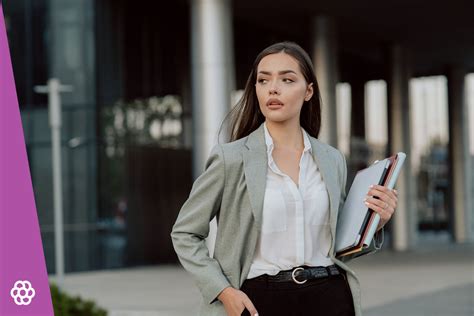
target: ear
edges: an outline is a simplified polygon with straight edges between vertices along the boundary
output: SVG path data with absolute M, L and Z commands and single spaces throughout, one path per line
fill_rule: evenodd
M 310 100 L 312 96 L 314 91 L 313 90 L 313 83 L 310 83 L 307 88 L 304 101 L 308 101 Z

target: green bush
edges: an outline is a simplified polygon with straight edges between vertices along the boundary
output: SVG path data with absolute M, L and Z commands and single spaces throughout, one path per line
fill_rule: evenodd
M 55 316 L 107 316 L 107 311 L 99 307 L 92 301 L 84 300 L 77 296 L 73 297 L 62 291 L 54 284 L 50 284 L 50 287 L 54 311 Z

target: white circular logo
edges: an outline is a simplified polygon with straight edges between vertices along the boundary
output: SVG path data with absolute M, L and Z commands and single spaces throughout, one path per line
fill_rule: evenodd
M 16 305 L 29 305 L 35 295 L 35 290 L 32 286 L 30 282 L 26 280 L 19 280 L 17 281 L 16 281 L 13 288 L 11 289 L 10 294 L 14 301 Z

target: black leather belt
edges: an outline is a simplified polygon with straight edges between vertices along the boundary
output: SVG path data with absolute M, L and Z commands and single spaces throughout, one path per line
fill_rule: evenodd
M 298 284 L 303 284 L 310 280 L 314 279 L 318 279 L 342 274 L 339 267 L 335 265 L 325 267 L 321 266 L 317 267 L 309 267 L 305 266 L 297 267 L 291 270 L 281 271 L 277 274 L 273 276 L 267 275 L 266 274 L 255 278 L 256 280 L 260 279 L 264 279 L 270 282 L 294 282 Z

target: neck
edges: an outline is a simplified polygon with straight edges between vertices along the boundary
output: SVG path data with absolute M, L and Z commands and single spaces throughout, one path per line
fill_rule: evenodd
M 281 148 L 297 150 L 304 150 L 304 144 L 303 135 L 299 121 L 295 121 L 277 122 L 266 120 L 266 125 L 269 132 L 272 138 L 275 148 Z

